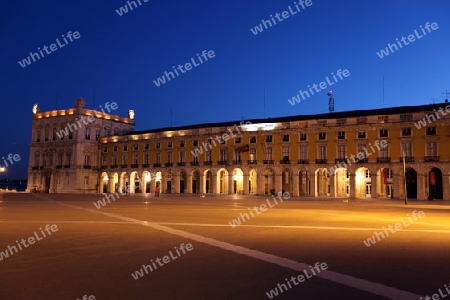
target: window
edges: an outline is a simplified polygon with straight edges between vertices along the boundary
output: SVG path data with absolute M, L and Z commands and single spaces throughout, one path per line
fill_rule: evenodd
M 362 152 L 363 157 L 366 158 L 366 151 L 365 153 L 366 148 L 366 144 L 358 144 L 358 152 L 357 157 L 361 157 L 360 153 L 361 154 Z
M 167 146 L 168 148 L 172 148 L 172 141 L 168 141 Z
M 426 127 L 426 135 L 436 135 L 436 127 Z
M 300 141 L 307 141 L 307 134 L 305 133 L 301 133 L 300 136 Z
M 318 146 L 318 159 L 326 159 L 326 146 Z
M 319 140 L 325 140 L 326 138 L 326 133 L 324 132 L 320 132 L 318 135 Z
M 220 152 L 220 160 L 222 161 L 226 161 L 227 159 L 227 154 L 226 149 L 221 149 Z
M 266 142 L 271 143 L 272 141 L 272 135 L 268 135 L 267 137 L 266 135 Z
M 389 153 L 388 148 L 389 150 L 389 145 L 386 145 L 386 147 L 380 147 L 379 153 L 379 157 L 382 158 L 387 158 L 389 157 Z
M 358 117 L 356 122 L 358 123 L 356 124 L 363 124 L 367 123 L 367 117 Z
M 41 130 L 39 130 L 41 129 L 37 130 L 36 139 L 37 142 L 39 142 L 41 138 Z
M 289 135 L 283 135 L 283 142 L 289 142 Z
M 365 178 L 370 178 L 371 176 L 370 175 L 370 171 L 371 170 L 367 169 L 365 171 Z
M 193 156 L 192 161 L 192 162 L 197 163 L 198 163 L 198 156 Z
M 73 132 L 71 131 L 69 131 L 69 139 L 73 139 Z M 62 135 L 61 138 L 61 140 L 64 139 L 64 135 Z
M 106 153 L 107 151 L 107 147 L 103 147 L 103 152 Z
M 207 162 L 211 162 L 212 160 L 212 151 L 209 150 L 205 152 L 205 157 L 206 155 L 205 161 Z
M 117 152 L 118 148 L 117 146 L 113 146 L 113 152 Z
M 123 151 L 126 152 L 128 151 L 128 145 L 124 145 L 123 147 Z
M 301 147 L 300 145 L 300 159 L 302 160 L 306 160 L 308 159 L 307 146 L 302 145 Z
M 220 142 L 219 143 L 223 145 L 224 144 L 227 142 L 222 138 L 220 138 Z
M 241 138 L 235 138 L 235 144 L 240 144 L 241 142 Z
M 160 153 L 156 153 L 155 157 L 156 159 L 156 163 L 159 164 L 161 163 L 161 154 Z
M 68 153 L 66 155 L 66 164 L 69 165 L 71 164 L 71 155 L 72 154 Z
M 235 161 L 236 161 L 240 162 L 241 160 L 241 152 L 237 149 L 235 149 L 234 153 L 235 157 Z
M 138 144 L 134 144 L 133 147 L 134 151 L 138 151 L 139 148 Z
M 97 142 L 100 138 L 100 134 L 101 136 L 100 132 L 101 131 L 97 129 L 96 132 L 95 137 Z
M 256 148 L 251 148 L 249 152 L 250 152 L 250 155 L 249 156 L 251 161 L 255 161 L 256 159 Z
M 133 164 L 136 165 L 139 163 L 139 159 L 138 154 L 134 154 L 133 160 Z
M 86 128 L 85 131 L 85 140 L 90 140 L 91 129 L 90 128 Z
M 144 146 L 144 150 L 148 150 L 149 148 L 149 143 L 145 143 Z
M 179 153 L 180 157 L 180 162 L 183 163 L 186 161 L 185 158 L 185 152 L 183 151 Z
M 181 141 L 180 144 L 180 148 L 184 148 L 185 146 L 185 141 Z
M 337 138 L 341 140 L 345 139 L 345 131 L 339 131 L 337 135 Z
M 410 143 L 402 143 L 402 148 L 404 152 L 406 157 L 412 157 L 412 144 Z M 403 155 L 403 153 L 400 154 Z
M 122 154 L 122 164 L 127 165 L 128 163 L 128 156 L 125 152 L 125 154 Z
M 35 157 L 35 165 L 36 167 L 39 166 L 39 154 L 36 154 Z
M 378 116 L 378 122 L 381 123 L 387 123 L 389 118 L 387 117 L 389 116 Z
M 388 137 L 388 130 L 386 129 L 380 129 L 379 132 L 379 137 Z
M 402 128 L 402 136 L 411 136 L 411 128 L 409 127 L 405 128 Z
M 256 136 L 251 136 L 250 139 L 250 143 L 256 143 Z
M 337 158 L 340 159 L 344 159 L 346 155 L 346 146 L 344 145 L 338 145 L 337 148 Z
M 56 140 L 56 132 L 57 130 L 55 126 L 53 127 L 52 138 L 54 140 Z
M 193 142 L 193 146 L 196 147 L 198 146 L 198 140 L 194 140 Z
M 112 165 L 117 166 L 118 162 L 118 160 L 117 153 L 115 153 L 114 152 L 113 157 Z
M 48 141 L 49 137 L 49 128 L 47 125 L 44 130 L 44 135 L 45 141 Z
M 144 164 L 148 165 L 149 163 L 149 155 L 150 154 L 146 153 L 144 155 Z
M 160 149 L 160 142 L 157 142 L 156 145 L 156 149 Z
M 265 159 L 268 160 L 273 160 L 272 151 L 272 147 L 266 147 L 265 155 Z
M 359 131 L 358 134 L 358 138 L 361 139 L 365 139 L 366 137 L 366 131 Z
M 85 155 L 84 158 L 84 165 L 89 166 L 90 166 L 90 155 Z
M 63 163 L 63 153 L 59 153 L 58 156 L 57 161 L 57 165 L 61 166 Z
M 106 136 L 110 136 L 111 134 L 111 129 L 109 128 L 105 128 L 105 134 Z
M 412 114 L 401 114 L 400 116 L 400 120 L 403 122 L 407 122 L 412 121 Z
M 427 142 L 426 145 L 426 155 L 429 156 L 437 156 L 437 143 L 435 142 Z
M 289 147 L 282 147 L 282 156 L 283 160 L 289 160 Z
M 167 155 L 167 162 L 169 163 L 173 163 L 173 154 L 172 152 L 168 152 Z

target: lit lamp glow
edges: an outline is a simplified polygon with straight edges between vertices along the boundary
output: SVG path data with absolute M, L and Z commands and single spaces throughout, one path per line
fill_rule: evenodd
M 130 119 L 134 119 L 135 114 L 134 110 L 129 110 L 128 113 L 129 113 L 129 117 Z
M 39 106 L 37 103 L 33 105 L 32 112 L 33 114 L 37 114 L 38 113 L 40 109 L 39 110 Z

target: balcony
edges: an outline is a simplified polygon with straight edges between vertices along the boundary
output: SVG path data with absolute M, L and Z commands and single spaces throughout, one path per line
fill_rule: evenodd
M 248 159 L 247 164 L 257 164 L 257 161 L 255 160 L 249 160 Z
M 280 164 L 290 164 L 290 160 L 288 159 L 282 159 L 284 160 L 280 160 Z
M 242 161 L 240 160 L 233 160 L 233 164 L 236 165 L 238 165 L 242 163 Z
M 119 167 L 123 168 L 127 168 L 128 166 L 128 164 L 123 164 Z
M 316 159 L 315 162 L 317 164 L 327 164 L 327 159 Z
M 309 164 L 309 160 L 307 159 L 299 159 L 297 163 L 300 164 Z
M 368 163 L 368 158 L 364 158 L 362 159 L 358 159 L 357 158 L 356 163 L 362 164 L 360 163 Z
M 56 169 L 60 169 L 64 167 L 61 165 L 56 165 Z
M 39 170 L 39 166 L 34 166 L 33 165 L 32 170 Z
M 377 163 L 389 163 L 391 162 L 391 158 L 389 157 L 378 157 L 377 159 Z
M 439 160 L 439 156 L 425 156 L 424 159 L 425 162 L 438 162 Z
M 186 162 L 179 162 L 178 161 L 177 166 L 185 166 L 186 164 Z
M 414 162 L 414 157 L 412 156 L 405 156 L 404 159 L 405 157 L 405 162 Z M 403 162 L 403 157 L 400 157 L 399 160 L 401 162 Z
M 172 167 L 173 165 L 173 163 L 169 162 L 167 163 L 165 163 L 165 167 Z
M 151 164 L 142 164 L 142 168 L 148 168 L 150 165 Z
M 335 160 L 335 164 L 347 163 L 345 162 L 347 162 L 345 158 L 336 158 Z
M 274 160 L 263 160 L 263 164 L 274 164 Z
M 91 165 L 84 165 L 83 168 L 86 169 L 91 169 Z
M 131 168 L 139 168 L 139 164 L 131 164 Z
M 228 164 L 226 160 L 220 160 L 216 163 L 219 165 L 227 165 Z
M 211 166 L 212 165 L 212 161 L 204 161 L 203 165 L 207 165 Z
M 102 164 L 101 169 L 107 169 L 109 167 L 107 165 L 103 165 Z
M 161 163 L 155 163 L 154 162 L 153 167 L 161 167 Z
M 112 165 L 111 164 L 111 168 L 113 168 L 113 169 L 118 167 L 118 165 L 116 164 Z
M 190 165 L 193 166 L 198 166 L 199 164 L 199 162 L 197 161 L 193 162 L 190 162 Z

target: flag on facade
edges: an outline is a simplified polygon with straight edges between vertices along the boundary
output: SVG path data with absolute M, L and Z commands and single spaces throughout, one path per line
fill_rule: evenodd
M 239 153 L 241 153 L 248 152 L 249 150 L 249 146 L 247 143 L 246 145 L 239 147 L 238 147 L 236 151 Z

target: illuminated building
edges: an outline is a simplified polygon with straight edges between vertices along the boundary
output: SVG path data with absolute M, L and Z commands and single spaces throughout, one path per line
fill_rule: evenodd
M 282 117 L 276 118 L 204 124 L 127 132 L 110 136 L 103 134 L 97 141 L 93 140 L 91 147 L 99 149 L 91 164 L 90 175 L 98 185 L 97 192 L 111 192 L 127 190 L 131 193 L 153 193 L 158 185 L 162 193 L 227 194 L 261 195 L 284 191 L 298 197 L 404 198 L 406 185 L 409 198 L 424 200 L 429 198 L 450 200 L 449 185 L 450 163 L 450 106 L 435 104 L 427 105 Z M 77 162 L 77 167 L 82 175 L 84 146 L 74 147 L 72 151 L 78 151 L 80 158 Z M 131 129 L 134 121 L 125 117 L 122 129 Z M 30 176 L 34 174 L 33 167 L 41 168 L 41 164 L 33 165 L 33 150 L 30 156 Z M 78 184 L 76 190 L 83 192 L 83 179 Z M 34 150 L 39 143 L 33 142 Z M 84 143 L 82 139 L 75 142 Z M 403 162 L 405 157 L 405 173 Z

